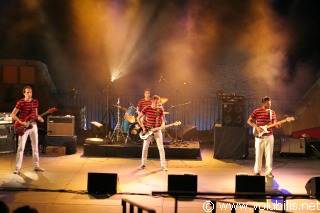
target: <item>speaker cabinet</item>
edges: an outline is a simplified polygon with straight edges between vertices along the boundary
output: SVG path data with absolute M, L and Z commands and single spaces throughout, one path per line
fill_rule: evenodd
M 16 150 L 16 142 L 14 138 L 14 126 L 11 124 L 2 124 L 4 125 L 0 125 L 0 153 L 8 153 L 15 152 Z
M 222 126 L 243 126 L 245 122 L 244 114 L 245 114 L 244 96 L 226 95 L 222 96 Z
M 181 175 L 169 174 L 168 177 L 168 192 L 174 192 L 172 191 L 179 192 L 197 192 L 197 175 L 187 174 Z
M 117 193 L 118 189 L 118 175 L 115 173 L 88 173 L 88 179 L 87 186 L 88 194 L 107 194 L 112 195 Z
M 249 150 L 248 146 L 249 142 L 248 136 L 249 134 L 249 129 L 245 127 L 239 127 L 233 126 L 235 127 L 214 127 L 214 138 L 213 153 L 213 157 L 217 159 L 238 159 L 245 158 L 248 156 Z
M 320 195 L 320 177 L 312 177 L 311 180 L 310 178 L 306 184 L 305 188 L 307 192 L 307 194 L 311 196 L 312 197 L 319 197 Z
M 258 176 L 240 175 L 236 175 L 236 184 L 235 182 L 236 187 L 235 192 L 238 193 L 248 193 L 252 192 L 263 193 L 265 192 L 265 177 L 263 176 Z
M 65 116 L 48 116 L 47 119 L 47 135 L 50 136 L 74 136 L 75 134 L 75 120 L 74 116 L 67 117 Z

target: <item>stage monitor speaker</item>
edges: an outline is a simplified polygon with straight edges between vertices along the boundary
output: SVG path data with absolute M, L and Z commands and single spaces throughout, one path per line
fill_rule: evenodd
M 0 127 L 0 153 L 8 153 L 15 152 L 16 150 L 16 142 L 14 138 L 14 128 L 13 124 L 1 124 Z
M 47 119 L 47 135 L 50 136 L 74 136 L 75 134 L 75 120 L 74 116 L 48 116 Z
M 115 173 L 88 173 L 88 177 L 87 188 L 88 194 L 95 194 L 99 195 L 100 194 L 107 194 L 111 196 L 112 195 L 117 194 L 118 190 L 118 175 Z
M 320 197 L 320 176 L 316 177 L 312 177 L 311 180 L 310 178 L 306 184 L 305 188 L 307 192 L 308 195 L 312 197 Z
M 235 192 L 238 193 L 252 193 L 250 192 L 264 193 L 265 191 L 265 177 L 263 176 L 258 176 L 240 175 L 236 175 L 236 184 L 235 182 L 236 187 Z
M 248 137 L 249 133 L 249 129 L 245 127 L 239 127 L 233 126 L 235 127 L 214 127 L 214 138 L 213 153 L 213 157 L 217 159 L 242 159 L 247 157 L 249 152 L 249 148 L 248 147 L 249 141 Z
M 172 191 L 179 192 L 197 192 L 197 175 L 190 174 L 178 175 L 173 174 L 169 174 L 168 177 L 168 192 L 174 192 Z
M 198 140 L 197 127 L 192 125 L 187 125 L 182 128 L 182 129 L 178 131 L 178 137 L 185 141 L 191 141 Z

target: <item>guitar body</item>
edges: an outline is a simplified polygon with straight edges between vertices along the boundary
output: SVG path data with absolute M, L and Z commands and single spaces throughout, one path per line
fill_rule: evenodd
M 29 126 L 27 127 L 24 126 L 19 123 L 20 122 L 15 121 L 14 126 L 15 131 L 17 135 L 22 136 L 28 129 L 32 129 L 33 127 L 33 125 L 31 125 L 32 122 L 36 122 L 38 118 L 39 117 L 32 118 L 31 120 L 31 115 L 29 115 L 26 119 L 25 121 L 30 124 Z M 52 108 L 50 109 L 44 113 L 39 116 L 42 117 L 48 114 L 52 114 L 54 112 L 58 110 L 56 108 Z
M 143 132 L 144 131 L 140 131 L 139 136 L 140 134 L 140 138 L 144 140 L 148 138 L 149 136 L 153 135 L 153 132 L 151 131 L 149 131 L 145 134 L 143 134 Z M 142 130 L 142 127 L 141 129 Z
M 28 127 L 26 127 L 20 124 L 19 122 L 15 121 L 14 125 L 15 131 L 17 135 L 22 136 L 28 129 L 32 129 L 33 127 L 34 126 L 30 124 Z M 31 116 L 29 115 L 26 120 L 26 122 L 30 123 L 30 119 L 31 120 L 29 117 Z
M 267 129 L 267 125 L 263 126 L 259 126 L 263 131 L 260 132 L 260 133 L 255 129 L 254 128 L 254 133 L 253 133 L 255 137 L 261 138 L 260 137 L 267 133 L 269 133 L 269 131 Z

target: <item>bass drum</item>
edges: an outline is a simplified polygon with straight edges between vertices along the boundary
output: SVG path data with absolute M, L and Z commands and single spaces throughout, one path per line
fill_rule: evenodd
M 128 133 L 131 140 L 137 143 L 142 143 L 143 140 L 140 138 L 139 134 L 142 130 L 143 129 L 139 126 L 138 122 L 134 122 L 136 123 L 133 123 L 130 125 Z

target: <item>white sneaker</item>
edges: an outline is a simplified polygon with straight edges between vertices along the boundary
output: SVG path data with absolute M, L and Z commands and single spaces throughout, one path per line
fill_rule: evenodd
M 12 173 L 17 174 L 19 175 L 20 174 L 20 170 L 18 169 L 14 169 L 16 170 Z
M 139 170 L 143 170 L 145 167 L 145 165 L 144 164 L 140 165 L 137 169 Z
M 162 166 L 162 170 L 164 171 L 168 171 L 168 168 L 166 166 Z

